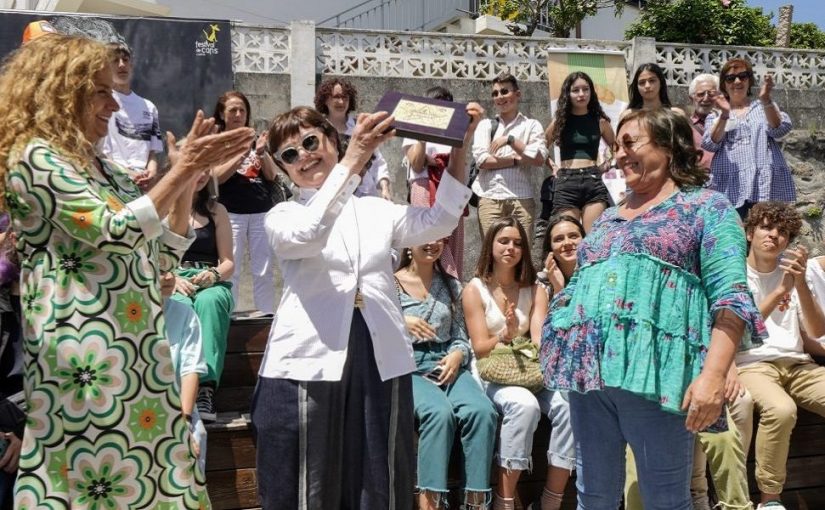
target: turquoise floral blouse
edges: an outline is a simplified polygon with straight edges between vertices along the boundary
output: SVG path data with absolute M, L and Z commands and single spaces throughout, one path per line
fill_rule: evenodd
M 567 287 L 553 299 L 543 330 L 541 349 L 542 366 L 547 388 L 581 392 L 616 387 L 658 402 L 664 410 L 678 413 L 686 388 L 700 372 L 709 346 L 714 315 L 721 309 L 730 309 L 746 323 L 745 343 L 756 345 L 766 336 L 765 326 L 746 283 L 746 240 L 737 214 L 723 194 L 708 190 L 692 188 L 678 191 L 664 201 L 632 220 L 620 218 L 617 207 L 610 208 L 598 219 L 578 249 L 578 269 Z

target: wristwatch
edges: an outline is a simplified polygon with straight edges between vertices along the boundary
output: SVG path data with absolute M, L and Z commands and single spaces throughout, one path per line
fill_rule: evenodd
M 515 140 L 515 139 L 514 135 L 510 134 L 507 138 L 507 144 L 508 146 L 512 146 Z

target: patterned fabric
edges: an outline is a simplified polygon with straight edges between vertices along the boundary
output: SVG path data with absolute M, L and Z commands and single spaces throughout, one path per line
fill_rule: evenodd
M 745 269 L 746 241 L 735 211 L 723 196 L 711 190 L 681 190 L 636 218 L 628 221 L 619 216 L 617 207 L 610 208 L 598 219 L 578 250 L 578 270 L 565 290 L 555 296 L 543 329 L 541 355 L 547 388 L 584 392 L 612 387 L 621 388 L 659 403 L 664 410 L 678 413 L 687 386 L 700 373 L 710 341 L 713 318 L 720 309 L 729 309 L 743 320 L 753 340 L 743 341 L 743 349 L 760 342 L 767 332 L 747 285 Z
M 449 342 L 450 346 L 445 355 L 459 349 L 464 354 L 463 366 L 468 366 L 472 356 L 467 333 L 465 329 L 463 311 L 460 300 L 461 284 L 454 278 L 446 277 L 450 290 L 446 286 L 439 275 L 435 273 L 428 294 L 423 301 L 416 299 L 400 289 L 399 296 L 403 314 L 425 319 L 436 330 L 436 336 L 427 342 L 445 343 Z M 421 356 L 415 351 L 417 369 L 433 367 L 421 367 L 419 363 Z M 413 338 L 413 343 L 420 342 Z
M 165 231 L 161 237 L 166 244 L 177 244 L 175 251 L 146 234 L 136 212 L 141 193 L 121 168 L 104 163 L 107 175 L 69 163 L 39 139 L 31 141 L 19 161 L 11 167 L 7 179 L 7 201 L 19 239 L 24 346 L 25 390 L 29 413 L 22 448 L 15 500 L 17 508 L 86 509 L 210 508 L 210 504 L 181 410 L 166 331 L 157 274 L 176 265 L 189 240 Z
M 716 143 L 711 139 L 712 127 L 719 115 L 715 112 L 709 114 L 705 121 L 705 129 L 702 141 L 702 149 L 715 153 L 711 163 L 711 175 L 710 188 L 723 193 L 737 209 L 747 201 L 754 203 L 771 200 L 793 203 L 796 199 L 796 191 L 789 167 L 776 140 L 789 133 L 793 127 L 788 113 L 780 112 L 781 123 L 775 128 L 771 128 L 768 124 L 763 107 L 759 101 L 754 101 L 744 116 L 740 118 L 731 117 L 728 121 L 725 135 L 721 143 Z
M 464 243 L 464 217 L 460 217 L 456 228 L 449 237 L 439 260 L 445 272 L 451 276 L 459 280 L 463 279 Z M 425 207 L 430 207 L 430 195 L 428 185 L 428 179 L 425 172 L 425 177 L 414 180 L 410 182 L 410 204 L 414 206 Z

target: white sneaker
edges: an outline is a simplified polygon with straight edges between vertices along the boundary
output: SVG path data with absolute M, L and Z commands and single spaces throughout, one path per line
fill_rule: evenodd
M 757 510 L 761 509 L 780 510 L 787 510 L 780 500 L 773 500 L 766 503 L 761 503 L 757 506 Z

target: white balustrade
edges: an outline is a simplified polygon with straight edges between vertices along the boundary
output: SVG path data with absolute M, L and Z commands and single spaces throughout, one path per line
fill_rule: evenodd
M 295 65 L 310 66 L 324 75 L 363 76 L 395 78 L 423 78 L 489 80 L 507 69 L 520 81 L 533 82 L 546 81 L 546 60 L 549 51 L 561 48 L 624 52 L 630 70 L 633 45 L 627 41 L 611 41 L 545 38 L 541 39 L 434 33 L 315 28 L 315 62 L 290 62 L 290 28 L 260 27 L 236 23 L 231 34 L 234 72 L 282 74 L 291 73 Z M 733 57 L 743 57 L 750 60 L 758 77 L 771 72 L 781 87 L 795 89 L 825 88 L 825 51 L 770 48 L 736 47 L 656 43 L 656 61 L 663 67 L 669 85 L 687 85 L 696 74 L 703 72 L 717 73 L 725 61 Z
M 234 24 L 232 28 L 232 48 L 233 68 L 236 73 L 266 73 L 285 74 L 290 72 L 290 33 L 288 29 L 281 28 L 258 27 L 241 24 Z
M 785 88 L 798 89 L 822 88 L 825 84 L 825 51 L 817 50 L 723 46 L 705 46 L 656 43 L 657 63 L 663 68 L 669 85 L 688 85 L 696 74 L 704 72 L 717 74 L 727 60 L 736 57 L 745 58 L 752 64 L 755 74 L 760 78 L 769 73 L 773 75 L 777 84 Z

